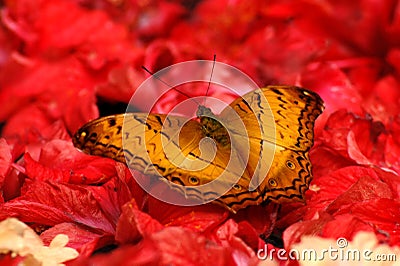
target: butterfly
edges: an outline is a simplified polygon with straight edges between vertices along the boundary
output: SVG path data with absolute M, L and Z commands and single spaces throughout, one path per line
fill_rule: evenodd
M 85 153 L 112 158 L 143 174 L 159 176 L 161 180 L 168 182 L 188 198 L 207 202 L 211 201 L 225 207 L 234 213 L 248 206 L 271 202 L 283 203 L 302 199 L 312 179 L 311 163 L 309 157 L 309 150 L 313 145 L 315 120 L 324 110 L 323 101 L 317 93 L 303 88 L 292 86 L 269 86 L 254 90 L 236 99 L 217 115 L 204 105 L 198 105 L 197 119 L 165 114 L 129 113 L 107 116 L 91 121 L 79 129 L 73 137 L 73 144 Z

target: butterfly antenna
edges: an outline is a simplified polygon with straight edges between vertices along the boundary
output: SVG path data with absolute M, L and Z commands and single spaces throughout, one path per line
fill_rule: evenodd
M 176 91 L 189 99 L 193 101 L 198 105 L 200 105 L 200 103 L 194 99 L 189 95 L 177 89 L 163 80 L 161 79 L 156 75 L 144 66 L 142 66 L 143 69 L 152 76 L 156 79 L 163 83 L 164 84 L 168 87 Z
M 216 54 L 214 54 L 213 61 L 212 69 L 211 72 L 209 81 L 205 96 L 207 96 L 210 88 L 213 74 L 216 61 Z M 206 105 L 206 101 L 207 99 L 206 97 L 203 103 L 204 107 Z

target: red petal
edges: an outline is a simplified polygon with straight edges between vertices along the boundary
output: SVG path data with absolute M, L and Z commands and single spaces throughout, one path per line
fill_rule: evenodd
M 397 73 L 400 73 L 400 62 L 399 64 L 400 56 L 400 49 L 396 48 L 394 48 L 390 50 L 387 55 L 387 60 L 391 65 L 391 66 L 395 68 Z M 387 97 L 387 99 L 390 99 L 390 97 Z M 393 101 L 396 98 L 392 98 Z M 395 92 L 394 92 L 392 93 L 397 93 Z M 391 94 L 390 96 L 392 96 Z
M 375 171 L 369 168 L 357 166 L 351 166 L 342 168 L 327 175 L 314 180 L 314 184 L 320 188 L 313 196 L 310 201 L 309 204 L 316 206 L 325 207 L 351 188 L 357 181 L 365 176 L 371 177 L 370 182 L 374 181 L 378 182 L 379 178 Z
M 147 47 L 145 57 L 144 65 L 148 68 L 154 73 L 176 63 L 175 54 L 177 49 L 174 43 L 167 42 L 163 40 L 154 41 Z
M 15 254 L 8 253 L 0 256 L 0 266 L 17 266 L 22 265 L 26 262 L 24 260 L 27 258 L 16 255 L 18 256 L 13 255 Z
M 398 199 L 400 198 L 400 180 L 398 174 L 391 172 L 378 168 L 374 168 L 374 171 L 378 174 L 379 178 L 389 186 L 394 197 Z
M 351 240 L 356 233 L 360 231 L 373 231 L 373 228 L 366 222 L 359 219 L 351 214 L 343 214 L 335 216 L 333 220 L 327 222 L 324 227 L 321 233 L 321 236 L 329 238 L 336 238 L 343 237 L 347 239 L 347 240 Z
M 29 133 L 37 138 L 37 143 L 40 138 L 51 138 L 54 136 L 45 135 L 52 127 L 52 123 L 51 119 L 48 114 L 39 108 L 39 106 L 31 104 L 19 110 L 12 117 L 8 119 L 6 124 L 3 129 L 3 135 L 8 138 L 13 138 L 19 136 L 18 141 L 24 140 L 26 141 L 30 139 L 31 143 L 33 138 L 29 138 Z
M 182 208 L 177 209 L 177 213 L 172 214 L 168 217 L 169 221 L 166 225 L 169 226 L 178 226 L 189 229 L 196 232 L 206 232 L 216 226 L 223 222 L 227 217 L 227 213 L 219 208 L 214 208 L 214 206 L 207 205 L 206 207 Z
M 366 175 L 361 176 L 359 180 L 353 185 L 344 193 L 337 198 L 327 207 L 326 211 L 331 214 L 336 213 L 345 213 L 356 203 L 361 203 L 370 199 L 385 198 L 389 199 L 393 197 L 391 190 L 387 184 L 376 180 L 376 174 L 374 173 L 370 175 L 372 176 Z
M 35 179 L 38 178 L 41 180 L 62 180 L 65 182 L 85 184 L 104 183 L 112 177 L 117 175 L 115 166 L 116 162 L 111 159 L 88 155 L 78 151 L 72 144 L 70 141 L 54 140 L 53 141 L 47 142 L 41 149 L 39 154 L 34 154 L 31 156 L 39 157 L 37 162 L 32 160 L 30 155 L 26 155 L 26 174 L 30 177 Z
M 263 243 L 259 236 L 260 235 L 256 230 L 250 223 L 246 221 L 243 221 L 238 223 L 238 231 L 235 235 L 247 244 L 252 250 L 256 250 L 260 247 L 260 243 Z
M 370 117 L 362 118 L 355 115 L 344 110 L 340 110 L 332 114 L 329 118 L 323 132 L 323 136 L 321 139 L 325 145 L 338 152 L 344 157 L 352 160 L 360 164 L 373 165 L 378 165 L 380 166 L 385 164 L 385 148 L 388 135 L 384 125 L 378 121 L 373 121 Z
M 397 159 L 400 158 L 400 147 L 399 143 L 395 140 L 395 133 L 393 133 L 393 135 L 388 136 L 385 148 L 385 162 L 388 167 L 394 170 L 399 174 L 400 174 L 400 160 Z
M 126 183 L 118 177 L 112 178 L 106 183 L 100 186 L 87 186 L 86 188 L 91 194 L 97 202 L 101 209 L 108 219 L 113 225 L 117 224 L 123 205 L 131 200 L 132 196 L 128 187 Z
M 133 200 L 129 202 L 122 207 L 122 213 L 118 220 L 115 239 L 121 244 L 130 243 L 134 243 L 147 236 L 159 231 L 164 228 L 164 226 L 147 214 L 137 209 L 136 202 Z
M 382 35 L 381 28 L 385 26 L 386 21 L 390 21 L 391 15 L 396 6 L 395 1 L 376 2 L 374 1 L 354 1 L 352 2 L 336 2 L 327 9 L 329 19 L 321 21 L 323 27 L 333 29 L 329 32 L 335 38 L 340 38 L 342 42 L 348 42 L 355 47 L 355 49 L 367 54 L 385 49 L 381 41 L 377 40 L 376 35 Z M 367 33 L 365 34 L 353 34 L 358 31 Z M 363 10 L 362 14 L 356 15 L 359 10 Z M 347 21 L 346 25 L 340 23 L 340 21 Z
M 246 262 L 246 254 L 239 253 L 235 254 L 237 262 L 235 263 L 230 249 L 219 246 L 218 245 L 202 236 L 190 231 L 177 227 L 168 227 L 163 230 L 155 234 L 151 237 L 156 244 L 161 253 L 162 260 L 161 264 L 168 265 L 166 264 L 187 265 L 235 265 L 240 261 Z
M 355 123 L 356 119 L 355 115 L 346 111 L 346 110 L 342 109 L 332 114 L 327 121 L 325 125 L 325 129 L 322 135 L 322 140 L 327 146 L 340 153 L 343 157 L 348 157 L 347 150 L 348 146 L 347 141 L 347 136 L 351 126 Z
M 18 74 L 19 80 L 11 80 L 5 80 L 4 90 L 0 92 L 0 104 L 10 107 L 1 110 L 0 118 L 4 119 L 18 112 L 21 106 L 10 106 L 9 98 L 15 98 L 21 101 L 30 102 L 35 101 L 33 106 L 43 112 L 38 117 L 34 117 L 33 121 L 28 121 L 33 130 L 40 131 L 42 128 L 36 119 L 42 120 L 49 125 L 53 122 L 59 119 L 63 119 L 69 131 L 74 132 L 82 125 L 88 121 L 98 116 L 97 106 L 95 104 L 95 93 L 94 89 L 95 81 L 90 75 L 83 65 L 74 57 L 72 56 L 50 62 L 39 61 L 25 67 Z M 23 121 L 28 118 L 18 115 L 19 120 Z M 32 89 L 32 84 L 35 84 L 34 89 Z M 28 114 L 27 117 L 32 117 Z
M 10 146 L 7 143 L 5 139 L 1 138 L 0 141 L 0 189 L 3 190 L 4 188 L 4 182 L 7 175 L 10 169 L 11 164 L 12 162 L 12 158 Z
M 20 194 L 21 187 L 23 184 L 23 180 L 25 179 L 25 175 L 24 175 L 14 168 L 13 170 L 9 172 L 9 174 L 5 177 L 4 181 L 4 185 L 2 189 L 2 194 L 0 198 L 0 203 L 7 201 L 19 196 Z
M 101 230 L 110 234 L 114 233 L 115 224 L 111 220 L 112 218 L 110 214 L 106 213 L 88 190 L 80 186 L 64 184 L 58 184 L 50 182 L 43 182 L 26 180 L 22 192 L 22 196 L 8 202 L 4 203 L 0 212 L 0 219 L 4 219 L 8 217 L 17 217 L 24 222 L 31 222 L 49 226 L 53 226 L 60 223 L 69 222 L 73 222 L 82 224 L 92 228 Z
M 221 207 L 210 203 L 208 204 L 202 204 L 191 206 L 182 206 L 170 204 L 149 196 L 146 207 L 150 215 L 164 225 L 173 226 L 180 226 L 203 232 L 224 221 L 227 217 L 227 211 Z M 163 195 L 167 195 L 175 200 L 181 198 L 183 203 L 185 200 L 184 195 L 183 195 L 177 191 L 173 190 L 165 183 L 157 180 L 157 185 L 153 186 L 150 192 L 150 194 L 157 190 L 158 196 L 160 191 L 165 192 Z
M 144 4 L 136 4 L 138 9 L 136 12 L 138 16 L 136 19 L 136 23 L 135 27 L 139 34 L 147 38 L 152 37 L 161 36 L 169 32 L 177 22 L 179 18 L 185 14 L 185 10 L 179 5 L 175 3 L 170 2 L 154 1 L 150 1 Z
M 24 154 L 25 168 L 25 174 L 29 177 L 36 180 L 41 181 L 50 180 L 62 182 L 68 182 L 70 178 L 70 174 L 69 171 L 65 170 L 48 168 L 33 160 L 29 153 Z
M 285 230 L 283 234 L 283 239 L 285 244 L 285 248 L 289 248 L 295 243 L 299 242 L 302 235 L 315 235 L 320 234 L 327 222 L 333 220 L 333 217 L 326 213 L 321 212 L 319 217 L 315 219 L 296 223 L 292 225 Z
M 314 180 L 322 176 L 327 175 L 341 168 L 348 167 L 346 166 L 354 165 L 354 162 L 350 159 L 340 155 L 335 151 L 324 145 L 319 145 L 311 149 L 310 154 L 310 159 L 312 163 L 313 167 L 312 171 L 313 171 Z
M 369 224 L 373 226 L 377 233 L 381 234 L 381 238 L 387 242 L 392 245 L 400 245 L 400 232 L 397 225 L 398 223 L 398 217 L 400 217 L 400 202 L 397 200 L 383 198 L 380 199 L 374 199 L 354 204 L 351 209 L 351 213 L 356 217 L 364 222 Z
M 142 70 L 135 69 L 131 66 L 123 66 L 121 67 L 115 67 L 111 69 L 107 77 L 107 83 L 101 84 L 97 86 L 97 92 L 98 96 L 102 97 L 108 101 L 129 102 L 136 90 L 142 83 L 145 79 L 145 75 Z M 140 109 L 140 105 L 138 108 Z
M 400 84 L 395 76 L 391 75 L 387 75 L 376 82 L 373 82 L 374 86 L 369 88 L 369 91 L 365 92 L 363 107 L 375 120 L 380 121 L 385 124 L 390 123 L 394 117 L 395 117 L 399 114 L 398 100 L 400 96 Z
M 113 244 L 114 240 L 113 236 L 98 232 L 88 230 L 87 228 L 84 228 L 77 224 L 71 223 L 61 223 L 43 232 L 40 236 L 43 241 L 45 245 L 49 245 L 56 235 L 60 234 L 64 234 L 68 235 L 69 239 L 67 246 L 78 250 L 80 257 L 89 257 L 97 249 Z
M 282 207 L 275 203 L 270 203 L 266 206 L 253 206 L 240 210 L 236 215 L 231 216 L 240 226 L 241 222 L 249 223 L 253 229 L 251 229 L 256 231 L 258 235 L 268 236 L 275 226 L 275 224 L 278 214 L 278 210 Z
M 153 240 L 149 239 L 145 239 L 136 245 L 126 245 L 122 246 L 115 250 L 109 253 L 105 254 L 98 254 L 87 260 L 80 261 L 70 264 L 75 266 L 82 265 L 82 266 L 87 265 L 105 266 L 114 265 L 149 265 L 160 265 L 161 257 L 162 255 L 158 249 L 157 244 Z
M 352 85 L 343 71 L 334 64 L 318 64 L 309 65 L 308 69 L 301 75 L 301 82 L 302 86 L 312 89 L 318 92 L 325 103 L 326 109 L 319 120 L 324 121 L 329 114 L 345 107 L 349 112 L 353 112 L 357 114 L 363 114 L 361 107 L 362 98 L 358 91 Z
M 319 209 L 318 206 L 309 206 L 312 204 L 304 205 L 305 204 L 294 202 L 296 203 L 282 205 L 281 209 L 279 213 L 279 218 L 276 223 L 275 229 L 282 232 L 283 231 L 290 226 L 298 222 L 311 219 L 316 216 Z

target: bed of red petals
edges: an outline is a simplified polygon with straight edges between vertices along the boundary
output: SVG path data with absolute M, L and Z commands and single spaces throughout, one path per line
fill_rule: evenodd
M 210 1 L 51 0 L 0 0 L 0 117 L 2 124 L 2 136 L 0 143 L 0 221 L 14 216 L 35 230 L 46 245 L 58 234 L 66 234 L 69 238 L 68 246 L 79 251 L 79 256 L 68 265 L 102 265 L 119 264 L 142 265 L 165 264 L 190 265 L 258 265 L 257 253 L 271 234 L 277 241 L 269 241 L 268 247 L 279 249 L 279 239 L 283 239 L 284 248 L 288 249 L 305 235 L 316 235 L 326 238 L 344 237 L 351 240 L 358 231 L 373 231 L 381 243 L 393 246 L 400 245 L 400 79 L 400 4 L 395 0 L 381 1 L 367 0 L 345 1 L 323 0 L 277 1 Z M 311 189 L 306 194 L 306 205 L 297 203 L 281 206 L 279 213 L 274 205 L 249 207 L 233 215 L 220 207 L 211 204 L 195 207 L 172 206 L 154 199 L 141 190 L 125 165 L 112 160 L 84 154 L 73 148 L 70 135 L 86 122 L 99 116 L 103 106 L 119 102 L 127 103 L 135 90 L 149 76 L 141 68 L 142 64 L 153 72 L 178 62 L 196 59 L 211 59 L 214 53 L 218 60 L 238 67 L 262 86 L 270 84 L 296 84 L 318 92 L 325 101 L 326 110 L 316 123 L 315 145 L 310 152 L 314 175 Z M 3 253 L 0 263 L 18 263 L 22 258 Z M 158 107 L 160 113 L 166 107 L 161 103 Z M 275 258 L 276 263 L 288 263 Z M 172 96 L 165 105 L 171 105 Z

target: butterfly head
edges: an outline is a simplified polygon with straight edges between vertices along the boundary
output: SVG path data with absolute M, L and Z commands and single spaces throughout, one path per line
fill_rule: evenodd
M 197 110 L 196 115 L 198 118 L 203 117 L 210 117 L 215 118 L 215 114 L 211 111 L 211 109 L 202 105 L 200 105 Z

